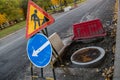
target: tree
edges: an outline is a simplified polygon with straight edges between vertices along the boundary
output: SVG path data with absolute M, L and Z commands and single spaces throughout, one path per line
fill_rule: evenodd
M 13 20 L 17 20 L 21 18 L 23 18 L 23 14 L 21 14 L 20 2 L 19 1 L 21 0 L 0 0 L 0 13 L 5 13 L 6 14 L 6 18 L 10 21 Z
M 6 16 L 5 14 L 0 14 L 0 25 L 6 22 L 7 21 Z
M 45 1 L 41 0 L 33 0 L 35 3 L 47 11 L 49 9 L 52 4 L 50 0 L 43 0 Z
M 26 19 L 27 11 L 28 4 L 28 0 L 20 0 L 20 6 L 23 11 L 24 18 Z
M 59 5 L 59 0 L 51 0 L 52 4 L 55 5 Z

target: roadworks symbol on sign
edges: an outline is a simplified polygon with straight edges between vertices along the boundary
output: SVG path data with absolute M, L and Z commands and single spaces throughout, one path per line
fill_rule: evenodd
M 28 11 L 27 16 L 26 24 L 27 22 L 26 27 L 26 38 L 28 39 L 29 38 L 38 32 L 46 27 L 54 22 L 54 18 L 51 16 L 41 8 L 33 2 L 30 0 L 28 3 L 28 10 L 27 13 Z

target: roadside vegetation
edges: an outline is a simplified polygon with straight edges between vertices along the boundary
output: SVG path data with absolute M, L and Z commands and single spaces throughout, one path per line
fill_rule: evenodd
M 0 0 L 0 38 L 1 38 L 20 29 L 24 27 L 25 27 L 25 21 L 27 12 L 27 8 L 28 0 Z M 80 3 L 86 0 L 43 0 L 45 1 L 41 0 L 31 0 L 41 7 L 50 14 L 52 14 L 63 11 L 64 8 L 68 6 L 72 6 L 77 3 Z
M 12 26 L 0 31 L 0 38 L 5 37 L 3 36 L 9 35 L 9 34 L 14 32 L 18 30 L 23 28 L 24 26 L 25 28 L 25 21 L 23 21 L 21 22 L 16 24 Z

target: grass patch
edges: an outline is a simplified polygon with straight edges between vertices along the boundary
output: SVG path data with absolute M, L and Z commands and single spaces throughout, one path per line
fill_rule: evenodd
M 0 38 L 1 38 L 16 31 L 23 28 L 24 27 L 25 27 L 26 22 L 24 21 L 21 22 L 16 24 L 5 29 L 1 30 L 0 31 Z

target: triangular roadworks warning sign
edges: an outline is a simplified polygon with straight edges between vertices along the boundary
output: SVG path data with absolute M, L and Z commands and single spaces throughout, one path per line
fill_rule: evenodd
M 33 2 L 30 0 L 29 0 L 28 5 L 27 17 L 26 24 L 26 38 L 28 39 L 29 38 L 41 30 L 45 28 L 49 25 L 53 23 L 55 22 L 53 21 L 55 21 L 53 17 L 51 16 L 41 8 Z

